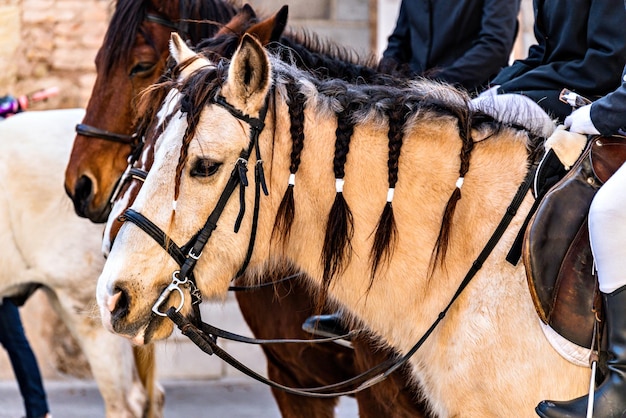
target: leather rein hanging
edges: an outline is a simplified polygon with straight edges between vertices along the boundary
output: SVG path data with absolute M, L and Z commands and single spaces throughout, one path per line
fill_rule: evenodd
M 350 379 L 330 385 L 310 388 L 292 388 L 266 378 L 238 361 L 217 345 L 217 337 L 235 341 L 256 344 L 290 343 L 294 342 L 313 343 L 327 342 L 354 335 L 350 334 L 334 338 L 303 340 L 263 340 L 250 338 L 231 333 L 202 322 L 198 310 L 195 324 L 179 313 L 184 303 L 184 293 L 180 286 L 189 286 L 192 296 L 192 304 L 198 305 L 202 298 L 193 277 L 193 269 L 214 229 L 227 202 L 238 186 L 240 187 L 240 210 L 235 226 L 236 233 L 245 210 L 243 198 L 247 184 L 247 162 L 253 149 L 256 149 L 257 163 L 255 169 L 255 205 L 253 216 L 251 236 L 246 257 L 237 275 L 242 274 L 250 259 L 254 245 L 258 216 L 260 189 L 267 195 L 258 141 L 259 136 L 264 126 L 264 120 L 267 110 L 267 101 L 258 119 L 244 114 L 225 101 L 223 97 L 219 96 L 213 101 L 227 110 L 235 117 L 250 124 L 250 140 L 247 149 L 243 150 L 217 203 L 201 230 L 183 248 L 179 247 L 159 228 L 143 215 L 129 208 L 125 213 L 123 218 L 135 224 L 155 240 L 174 258 L 181 268 L 173 273 L 172 281 L 161 294 L 152 308 L 154 314 L 170 318 L 186 336 L 192 340 L 201 350 L 210 355 L 215 354 L 227 363 L 248 376 L 271 387 L 293 394 L 310 397 L 327 398 L 354 394 L 370 387 L 384 380 L 408 361 L 417 350 L 421 347 L 443 319 L 451 307 L 481 268 L 510 224 L 531 187 L 537 167 L 536 163 L 532 164 L 498 225 L 489 240 L 472 265 L 449 302 L 414 346 L 403 356 L 389 359 Z M 181 301 L 178 307 L 170 307 L 164 313 L 159 309 L 173 291 L 179 292 Z

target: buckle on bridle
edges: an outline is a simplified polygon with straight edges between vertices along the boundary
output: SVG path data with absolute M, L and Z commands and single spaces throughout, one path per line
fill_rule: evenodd
M 176 308 L 176 312 L 180 311 L 184 305 L 185 298 L 184 293 L 180 286 L 181 285 L 187 285 L 191 282 L 185 277 L 183 281 L 178 279 L 179 269 L 172 274 L 172 282 L 164 289 L 159 297 L 156 301 L 152 308 L 152 312 L 160 316 L 166 317 L 167 314 L 159 310 L 160 306 L 163 304 L 173 291 L 177 291 L 180 295 L 181 299 L 179 306 Z

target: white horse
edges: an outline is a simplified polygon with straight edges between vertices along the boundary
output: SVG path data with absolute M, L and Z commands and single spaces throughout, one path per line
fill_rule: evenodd
M 542 146 L 530 132 L 484 117 L 474 118 L 467 97 L 445 85 L 423 81 L 407 89 L 348 85 L 340 81 L 322 82 L 273 58 L 252 37 L 244 37 L 227 70 L 191 52 L 175 34 L 170 48 L 177 61 L 196 60 L 182 71 L 184 81 L 174 85 L 185 99 L 181 108 L 166 125 L 155 149 L 154 164 L 131 209 L 152 221 L 176 243 L 198 245 L 188 258 L 203 297 L 223 297 L 234 274 L 244 265 L 253 230 L 254 183 L 245 189 L 245 210 L 239 232 L 232 229 L 242 212 L 237 179 L 246 159 L 250 175 L 257 161 L 257 146 L 263 161 L 269 197 L 261 196 L 255 244 L 247 269 L 261 274 L 276 263 L 289 262 L 308 273 L 315 288 L 328 290 L 329 295 L 401 353 L 407 353 L 437 320 L 497 226 L 527 174 L 532 151 L 539 155 Z M 512 266 L 504 259 L 533 201 L 528 192 L 513 220 L 485 263 L 410 360 L 414 377 L 435 414 L 442 417 L 532 417 L 537 403 L 544 399 L 570 399 L 582 395 L 589 385 L 589 369 L 564 361 L 545 338 L 528 292 L 523 265 Z M 156 316 L 152 309 L 164 312 L 170 304 L 186 316 L 191 314 L 189 287 L 171 280 L 179 265 L 134 221 L 122 225 L 99 280 L 97 296 L 105 326 L 141 344 L 170 335 L 174 327 L 167 317 Z M 299 155 L 292 145 L 286 84 L 296 82 L 305 97 L 304 145 Z M 286 189 L 293 193 L 293 221 L 281 216 Z M 192 238 L 207 224 L 209 239 L 204 247 Z M 344 227 L 327 231 L 328 225 L 336 224 L 344 200 Z M 398 233 L 385 233 L 381 225 L 389 226 L 390 211 Z M 265 125 L 257 139 L 253 132 L 266 110 Z M 213 211 L 218 214 L 217 223 L 205 222 Z M 353 129 L 353 137 L 347 150 L 345 134 Z M 165 296 L 168 304 L 154 306 L 159 296 Z M 222 195 L 233 184 L 233 196 Z
M 132 346 L 129 341 L 112 334 L 102 327 L 94 299 L 97 278 L 105 262 L 100 249 L 103 227 L 77 216 L 63 189 L 64 172 L 72 145 L 75 125 L 83 119 L 83 109 L 64 110 L 30 111 L 18 114 L 0 122 L 0 241 L 2 245 L 0 252 L 0 296 L 8 296 L 18 293 L 28 283 L 40 283 L 53 308 L 77 340 L 87 359 L 104 401 L 106 416 L 112 418 L 138 418 L 144 416 L 148 396 L 139 378 Z

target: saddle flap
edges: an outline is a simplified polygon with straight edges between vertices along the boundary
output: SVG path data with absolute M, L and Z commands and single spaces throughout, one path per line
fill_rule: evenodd
M 599 136 L 591 137 L 584 151 L 577 162 L 563 178 L 553 186 L 540 203 L 525 232 L 523 251 L 523 261 L 525 265 L 529 288 L 537 313 L 543 322 L 549 325 L 559 334 L 577 345 L 591 348 L 595 313 L 599 309 L 598 302 L 594 302 L 596 281 L 593 270 L 593 256 L 590 247 L 587 218 L 592 199 L 599 188 L 626 160 L 626 137 L 617 135 L 608 137 Z
M 564 337 L 580 346 L 590 347 L 594 318 L 592 310 L 593 304 L 592 296 L 595 286 L 592 269 L 592 259 L 587 228 L 587 216 L 591 201 L 601 183 L 595 179 L 590 157 L 591 145 L 588 145 L 578 161 L 570 170 L 545 196 L 531 220 L 526 231 L 523 254 L 529 287 L 535 307 L 541 319 Z

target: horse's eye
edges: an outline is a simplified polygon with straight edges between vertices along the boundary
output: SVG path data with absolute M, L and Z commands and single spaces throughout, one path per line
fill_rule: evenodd
M 190 173 L 191 177 L 208 177 L 214 175 L 218 170 L 222 163 L 215 162 L 207 159 L 198 159 L 193 166 Z
M 140 62 L 133 67 L 130 72 L 130 76 L 143 75 L 148 75 L 145 73 L 148 73 L 155 69 L 156 65 L 155 63 L 151 62 Z

